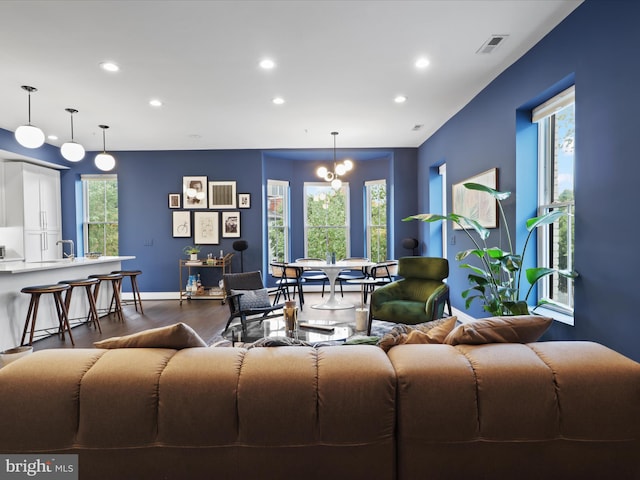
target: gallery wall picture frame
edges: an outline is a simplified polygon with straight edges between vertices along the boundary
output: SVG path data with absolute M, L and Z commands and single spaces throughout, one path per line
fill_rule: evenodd
M 197 209 L 206 209 L 208 204 L 207 197 L 207 176 L 183 176 L 183 204 L 184 208 Z
M 191 237 L 191 211 L 180 210 L 182 211 L 172 211 L 172 225 L 173 237 L 177 238 L 178 237 L 187 238 Z
M 172 193 L 168 195 L 168 204 L 169 208 L 173 209 L 177 209 L 181 208 L 181 194 L 176 193 Z
M 194 212 L 194 244 L 219 244 L 219 212 L 205 211 L 207 212 Z
M 452 211 L 457 214 L 476 220 L 485 228 L 498 228 L 497 202 L 495 198 L 485 192 L 474 190 L 470 190 L 463 186 L 466 183 L 475 183 L 487 186 L 493 189 L 497 189 L 497 168 L 492 168 L 469 178 L 461 182 L 452 185 Z M 460 231 L 463 228 L 454 223 L 453 228 Z
M 233 212 L 222 212 L 222 238 L 240 238 L 240 211 L 235 211 Z
M 225 209 L 236 208 L 236 181 L 209 181 L 209 209 Z
M 251 195 L 248 193 L 240 193 L 242 194 L 238 194 L 238 208 L 242 208 L 247 209 L 251 207 Z

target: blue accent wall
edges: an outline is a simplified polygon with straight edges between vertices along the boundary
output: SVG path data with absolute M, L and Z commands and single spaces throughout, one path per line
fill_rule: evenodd
M 419 148 L 419 182 L 428 183 L 428 168 L 446 157 L 449 199 L 452 184 L 493 167 L 499 168 L 499 189 L 516 193 L 505 203 L 508 223 L 521 222 L 529 216 L 531 206 L 524 201 L 515 208 L 516 199 L 528 196 L 536 180 L 533 171 L 526 166 L 526 143 L 531 141 L 530 132 L 515 131 L 525 107 L 550 96 L 566 79 L 575 79 L 576 93 L 575 268 L 581 276 L 575 281 L 575 327 L 554 322 L 544 339 L 595 340 L 640 361 L 640 354 L 637 344 L 640 333 L 635 292 L 638 267 L 635 254 L 640 226 L 632 218 L 634 209 L 640 202 L 640 190 L 637 186 L 640 169 L 637 152 L 637 107 L 640 103 L 640 64 L 635 60 L 640 39 L 637 21 L 640 16 L 640 3 L 629 1 L 604 2 L 587 0 L 526 54 L 498 77 Z M 457 233 L 457 244 L 450 247 L 452 302 L 458 308 L 465 307 L 459 293 L 466 288 L 466 271 L 456 268 L 455 253 L 469 246 L 465 238 Z M 429 212 L 428 195 L 421 195 L 421 211 Z M 505 237 L 501 229 L 491 232 L 492 241 Z M 476 316 L 485 316 L 477 306 L 468 313 Z M 517 133 L 525 135 L 516 144 Z

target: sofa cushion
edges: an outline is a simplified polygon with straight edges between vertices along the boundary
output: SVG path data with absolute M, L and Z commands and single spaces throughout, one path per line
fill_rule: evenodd
M 194 347 L 206 347 L 207 345 L 197 333 L 189 326 L 181 322 L 169 326 L 151 329 L 125 336 L 118 337 L 114 337 L 93 343 L 95 347 L 108 349 L 119 348 L 163 348 L 180 349 Z
M 239 298 L 239 305 L 241 310 L 247 310 L 270 307 L 271 305 L 267 288 L 251 290 L 239 290 L 231 289 L 231 295 L 242 294 Z
M 384 335 L 378 342 L 378 346 L 387 351 L 394 346 L 406 343 L 442 343 L 447 336 L 454 328 L 457 321 L 457 317 L 453 316 L 411 326 L 402 324 L 393 327 L 390 332 Z
M 448 334 L 443 343 L 452 345 L 465 344 L 510 343 L 530 343 L 538 340 L 551 324 L 552 318 L 534 315 L 520 315 L 516 316 L 492 317 L 471 321 L 458 326 L 452 332 Z

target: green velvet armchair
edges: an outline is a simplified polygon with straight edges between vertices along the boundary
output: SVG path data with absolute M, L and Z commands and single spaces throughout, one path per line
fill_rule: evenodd
M 442 281 L 447 278 L 449 273 L 449 267 L 448 260 L 443 258 L 419 257 L 400 257 L 398 267 L 398 275 L 403 278 L 376 289 L 371 295 L 371 301 L 369 315 L 368 333 L 370 336 L 372 323 L 374 319 L 410 325 L 427 322 L 444 316 L 444 309 L 446 305 L 451 316 L 451 306 L 449 296 L 449 286 Z

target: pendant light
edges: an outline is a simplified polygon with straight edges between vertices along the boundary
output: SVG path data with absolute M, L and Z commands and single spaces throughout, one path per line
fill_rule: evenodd
M 319 167 L 315 173 L 326 181 L 331 183 L 332 188 L 335 190 L 339 190 L 342 186 L 342 182 L 339 177 L 344 175 L 353 168 L 353 162 L 347 158 L 344 162 L 338 164 L 336 160 L 336 138 L 339 133 L 337 132 L 330 132 L 334 139 L 333 154 L 333 160 L 334 164 L 333 171 L 330 171 L 324 166 Z
M 107 153 L 106 150 L 105 131 L 110 127 L 106 125 L 98 125 L 103 131 L 103 152 L 95 156 L 95 164 L 97 168 L 103 171 L 108 171 L 112 170 L 115 166 L 115 159 L 112 155 Z
M 22 89 L 28 92 L 28 123 L 17 128 L 15 132 L 15 137 L 19 144 L 27 148 L 37 148 L 44 144 L 45 136 L 42 130 L 35 126 L 31 125 L 31 93 L 37 91 L 36 87 L 28 86 L 21 86 Z
M 67 108 L 64 110 L 70 113 L 71 121 L 71 141 L 64 143 L 61 147 L 61 153 L 63 157 L 69 161 L 73 162 L 77 162 L 82 160 L 85 155 L 85 151 L 84 147 L 80 144 L 74 141 L 73 118 L 73 114 L 78 112 L 78 110 L 71 108 Z

